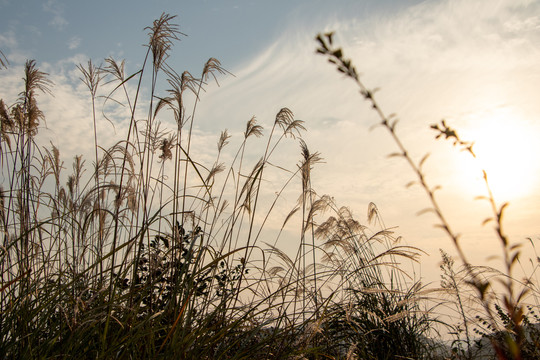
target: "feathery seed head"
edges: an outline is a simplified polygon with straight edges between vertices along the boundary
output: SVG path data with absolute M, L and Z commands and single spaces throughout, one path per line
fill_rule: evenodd
M 0 124 L 2 127 L 2 131 L 8 131 L 12 130 L 13 126 L 13 121 L 9 113 L 8 108 L 2 99 L 0 99 Z
M 288 135 L 295 139 L 295 133 L 300 136 L 300 130 L 306 130 L 304 126 L 302 120 L 295 120 L 292 111 L 287 108 L 282 108 L 276 116 L 275 123 L 283 129 L 285 135 Z
M 246 130 L 244 134 L 245 138 L 246 139 L 251 136 L 253 135 L 257 137 L 260 137 L 264 134 L 262 133 L 263 127 L 261 126 L 256 124 L 256 119 L 254 115 L 247 123 L 246 126 Z
M 0 101 L 0 133 L 1 139 L 5 141 L 11 150 L 10 132 L 12 132 L 14 127 L 14 123 L 8 111 L 9 110 L 1 98 Z
M 117 79 L 121 81 L 125 81 L 125 70 L 124 72 L 125 64 L 125 60 L 121 60 L 120 64 L 111 57 L 105 59 L 105 62 L 108 64 L 100 69 L 103 73 L 112 75 Z
M 36 95 L 36 91 L 39 91 L 51 94 L 50 86 L 54 83 L 47 78 L 48 74 L 38 70 L 36 67 L 35 60 L 28 60 L 25 65 L 25 76 L 23 80 L 25 84 L 25 90 L 19 94 L 18 104 L 13 108 L 12 113 L 14 120 L 20 131 L 24 132 L 30 136 L 34 136 L 37 132 L 37 128 L 39 124 L 39 120 L 44 119 L 44 115 L 37 106 Z
M 281 108 L 277 115 L 276 114 L 275 123 L 284 129 L 286 129 L 288 125 L 294 121 L 294 117 L 292 111 L 287 108 Z
M 79 79 L 87 86 L 93 98 L 96 96 L 98 86 L 101 80 L 100 68 L 96 67 L 90 59 L 88 62 L 88 68 L 85 68 L 80 64 L 76 66 L 83 75 L 83 77 Z
M 75 178 L 73 175 L 69 175 L 68 177 L 67 184 L 68 189 L 71 197 L 72 195 L 73 197 L 75 185 Z
M 229 143 L 228 138 L 229 140 L 230 136 L 227 131 L 228 130 L 223 130 L 225 131 L 222 131 L 219 139 L 217 144 L 218 152 L 221 152 L 224 147 L 225 146 Z
M 36 60 L 28 60 L 25 65 L 25 77 L 22 79 L 25 83 L 25 91 L 19 94 L 21 102 L 28 101 L 29 98 L 34 96 L 36 91 L 38 90 L 44 93 L 52 94 L 50 88 L 54 83 L 46 77 L 50 74 L 38 70 L 36 67 Z
M 219 83 L 216 76 L 216 72 L 223 75 L 227 73 L 228 73 L 222 66 L 221 68 L 221 64 L 217 59 L 213 58 L 210 58 L 206 63 L 204 67 L 202 77 L 203 81 L 207 82 L 210 76 L 212 76 L 217 85 L 219 86 Z
M 170 22 L 177 16 L 173 16 L 163 13 L 160 18 L 153 22 L 153 26 L 144 28 L 150 32 L 148 34 L 150 38 L 148 47 L 149 46 L 153 56 L 154 70 L 156 71 L 161 68 L 165 60 L 167 59 L 169 50 L 171 49 L 173 40 L 179 40 L 179 35 L 185 35 L 178 30 L 178 25 Z

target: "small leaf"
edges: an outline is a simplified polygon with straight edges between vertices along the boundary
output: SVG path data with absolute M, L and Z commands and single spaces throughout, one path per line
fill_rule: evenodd
M 410 182 L 406 184 L 406 188 L 409 188 L 417 183 L 416 181 L 410 181 Z
M 515 244 L 510 247 L 510 251 L 518 249 L 522 247 L 522 244 Z
M 505 203 L 501 205 L 499 212 L 499 218 L 502 218 L 503 214 L 503 212 L 505 209 L 509 204 L 510 203 L 506 202 Z
M 330 33 L 326 33 L 325 35 L 327 38 L 330 45 L 334 44 L 333 43 L 333 38 L 334 32 L 328 32 Z
M 520 252 L 516 252 L 513 256 L 510 262 L 510 264 L 514 264 L 518 259 L 519 261 Z
M 423 209 L 417 212 L 416 215 L 419 216 L 425 214 L 429 212 L 434 212 L 434 209 L 432 208 L 427 208 Z M 436 224 L 435 226 L 437 226 Z M 440 226 L 439 224 L 438 226 Z
M 488 282 L 480 282 L 476 284 L 475 285 L 481 295 L 481 298 L 484 299 L 485 297 L 485 295 L 489 287 L 490 286 Z
M 322 38 L 320 34 L 316 37 L 316 39 L 320 44 L 322 49 L 326 50 L 327 53 L 328 49 L 328 48 L 326 44 Z
M 423 165 L 430 155 L 429 153 L 425 154 L 424 156 L 419 163 L 419 166 L 417 167 L 422 168 Z
M 493 218 L 488 218 L 486 219 L 482 222 L 482 224 L 483 226 L 490 222 L 494 220 Z
M 436 224 L 432 225 L 436 228 L 439 228 L 447 232 L 449 232 L 449 230 L 447 226 L 442 224 Z

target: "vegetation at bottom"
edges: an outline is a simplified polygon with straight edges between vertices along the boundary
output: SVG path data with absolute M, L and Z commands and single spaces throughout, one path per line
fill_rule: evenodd
M 367 225 L 354 218 L 348 208 L 337 205 L 330 196 L 318 194 L 312 186 L 311 170 L 322 158 L 301 139 L 304 126 L 287 107 L 276 113 L 267 136 L 255 118 L 249 119 L 234 151 L 228 151 L 232 137 L 224 130 L 217 140 L 215 160 L 197 159 L 193 126 L 200 97 L 210 82 L 228 74 L 216 58 L 209 59 L 199 76 L 177 72 L 166 63 L 174 43 L 182 36 L 172 16 L 164 14 L 147 28 L 149 38 L 140 69 L 125 74 L 124 62 L 108 58 L 102 66 L 80 64 L 79 69 L 91 103 L 93 153 L 88 159 L 75 154 L 69 172 L 56 146 L 39 146 L 39 131 L 46 116 L 38 107 L 38 97 L 54 94 L 54 84 L 32 59 L 26 62 L 21 90 L 13 104 L 0 100 L 0 164 L 3 179 L 0 190 L 0 225 L 3 234 L 0 249 L 0 356 L 7 359 L 55 358 L 128 359 L 375 359 L 489 358 L 520 359 L 537 357 L 540 352 L 536 284 L 532 277 L 520 282 L 512 276 L 520 249 L 509 242 L 502 228 L 504 206 L 497 207 L 492 195 L 487 200 L 493 204 L 493 218 L 507 268 L 502 272 L 470 265 L 423 175 L 422 168 L 407 153 L 396 132 L 395 123 L 382 112 L 372 93 L 362 84 L 351 61 L 332 43 L 332 34 L 318 35 L 319 52 L 355 81 L 397 143 L 429 197 L 443 229 L 454 242 L 460 264 L 442 251 L 441 287 L 429 288 L 404 271 L 401 264 L 416 261 L 422 250 L 401 244 L 389 229 L 385 229 L 376 205 L 369 204 Z M 100 142 L 96 124 L 104 118 L 121 117 L 128 124 L 124 138 L 106 149 Z M 293 143 L 300 150 L 293 170 L 276 163 L 280 149 Z M 458 137 L 456 132 L 444 123 L 433 126 L 433 130 L 472 152 L 472 146 Z M 455 312 L 459 320 L 449 323 L 439 317 L 441 305 Z M 281 238 L 296 244 L 292 253 L 279 247 Z M 454 341 L 442 343 L 439 334 L 447 331 Z M 284 214 L 282 205 L 292 198 L 297 199 Z M 276 190 L 267 178 L 284 180 Z M 0 67 L 10 66 L 2 53 Z M 503 287 L 503 293 L 493 290 L 496 283 Z

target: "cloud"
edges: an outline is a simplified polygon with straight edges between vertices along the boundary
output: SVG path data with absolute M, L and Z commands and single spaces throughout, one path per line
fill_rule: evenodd
M 540 79 L 539 20 L 533 14 L 540 13 L 540 3 L 529 1 L 452 0 L 423 2 L 396 12 L 379 12 L 373 17 L 368 14 L 329 18 L 323 23 L 303 19 L 290 23 L 279 37 L 257 56 L 229 69 L 237 76 L 220 79 L 221 88 L 209 83 L 197 108 L 194 150 L 205 161 L 212 161 L 219 132 L 227 128 L 238 140 L 247 121 L 255 115 L 268 136 L 277 112 L 283 107 L 289 107 L 298 119 L 304 120 L 308 131 L 304 135 L 311 152 L 320 151 L 326 163 L 314 167 L 312 180 L 316 191 L 334 196 L 339 204 L 351 206 L 356 214 L 363 214 L 370 200 L 377 204 L 388 226 L 399 226 L 397 232 L 409 242 L 432 254 L 431 267 L 437 266 L 439 247 L 447 248 L 451 245 L 438 230 L 431 228 L 434 218 L 416 217 L 416 212 L 430 205 L 419 187 L 406 190 L 405 185 L 415 176 L 403 161 L 386 159 L 388 153 L 395 151 L 395 145 L 381 128 L 370 129 L 380 120 L 358 94 L 358 89 L 353 82 L 343 78 L 325 58 L 316 54 L 314 36 L 319 32 L 336 30 L 335 41 L 343 46 L 346 56 L 352 58 L 366 86 L 383 88 L 375 94 L 386 114 L 394 112 L 402 119 L 397 128 L 400 136 L 417 160 L 430 150 L 433 158 L 426 165 L 430 184 L 440 184 L 459 193 L 441 193 L 443 203 L 450 212 L 450 220 L 457 220 L 461 230 L 486 239 L 486 235 L 474 227 L 484 219 L 485 210 L 479 202 L 470 202 L 473 196 L 459 191 L 457 177 L 463 175 L 450 144 L 435 143 L 429 125 L 443 118 L 450 119 L 455 126 L 466 127 L 486 114 L 485 108 L 525 109 L 522 116 L 511 119 L 516 126 L 537 117 L 540 107 L 535 97 Z M 85 57 L 77 56 L 44 67 L 55 83 L 54 98 L 40 95 L 39 102 L 46 115 L 49 129 L 41 132 L 56 143 L 67 159 L 82 152 L 92 159 L 93 139 L 87 135 L 93 133 L 88 91 L 80 81 L 74 65 L 87 62 Z M 115 120 L 116 136 L 110 124 L 102 119 L 98 123 L 98 139 L 105 147 L 114 143 L 125 132 L 128 120 L 122 110 L 114 107 L 108 115 Z M 274 162 L 294 169 L 300 158 L 299 145 L 287 139 L 275 154 Z M 508 229 L 520 239 L 523 229 L 531 229 L 533 203 L 540 200 L 536 192 L 527 202 L 511 202 L 517 206 L 523 205 L 529 212 L 522 217 L 527 224 L 520 222 L 518 210 Z M 0 77 L 4 93 L 17 95 L 21 74 L 2 71 Z M 248 157 L 258 159 L 265 144 L 256 141 L 249 147 Z M 63 15 L 52 0 L 45 4 L 54 9 L 61 19 Z M 467 247 L 484 245 L 474 237 Z M 5 41 L 15 41 L 13 34 L 4 34 Z M 529 127 L 530 131 L 540 136 L 539 127 Z M 78 45 L 79 38 L 73 37 L 69 44 Z M 485 253 L 478 253 L 477 258 L 484 260 Z M 457 203 L 467 203 L 461 209 Z
M 280 106 L 293 102 L 300 103 L 313 114 L 320 113 L 321 103 L 326 105 L 349 95 L 357 96 L 354 86 L 349 87 L 345 81 L 336 84 L 336 73 L 322 57 L 314 55 L 315 43 L 313 39 L 318 31 L 336 30 L 336 40 L 343 45 L 346 55 L 353 59 L 368 86 L 382 86 L 381 96 L 389 95 L 386 100 L 391 107 L 405 107 L 412 97 L 406 88 L 411 87 L 430 97 L 440 94 L 431 94 L 433 87 L 445 92 L 453 91 L 455 87 L 469 81 L 473 84 L 522 69 L 535 66 L 540 56 L 540 52 L 535 45 L 540 36 L 538 31 L 517 32 L 505 30 L 503 24 L 509 19 L 519 22 L 523 18 L 527 19 L 527 5 L 519 7 L 510 2 L 499 2 L 497 6 L 487 1 L 443 1 L 422 3 L 398 13 L 389 13 L 374 18 L 350 18 L 320 25 L 317 31 L 312 23 L 309 28 L 291 25 L 285 29 L 282 36 L 267 47 L 265 51 L 256 57 L 231 69 L 237 78 L 225 80 L 222 88 L 213 92 L 213 96 L 226 98 L 225 106 L 232 111 L 242 101 L 253 99 L 246 107 L 257 109 Z M 330 117 L 343 118 L 345 112 L 352 113 L 348 108 L 334 108 L 335 113 Z M 430 90 L 422 92 L 422 85 L 426 85 Z
M 17 44 L 15 35 L 14 31 L 8 31 L 4 33 L 0 33 L 0 47 L 4 48 L 9 47 L 15 47 Z
M 63 160 L 69 165 L 74 155 L 82 154 L 87 159 L 93 159 L 94 150 L 93 135 L 93 122 L 90 92 L 80 79 L 82 75 L 76 66 L 80 64 L 86 65 L 87 59 L 86 55 L 79 54 L 54 63 L 37 63 L 38 69 L 47 73 L 49 79 L 53 81 L 52 95 L 39 93 L 37 99 L 38 105 L 45 115 L 45 122 L 41 123 L 39 133 L 36 140 L 40 146 L 50 147 L 51 142 L 60 149 Z M 102 109 L 103 97 L 99 97 L 96 102 L 97 118 L 97 130 L 99 145 L 105 148 L 110 147 L 122 138 L 127 131 L 130 118 L 125 109 L 119 106 L 113 106 L 113 101 L 108 102 L 108 106 Z M 13 64 L 6 69 L 0 71 L 0 80 L 3 88 L 1 97 L 6 104 L 13 104 L 24 87 L 22 80 L 24 68 L 22 64 Z M 111 92 L 113 85 L 102 82 L 99 95 L 107 95 Z M 103 117 L 104 113 L 114 121 L 113 125 Z M 129 90 L 131 85 L 127 84 Z M 141 106 L 145 106 L 143 101 Z
M 11 65 L 22 64 L 29 58 L 29 54 L 27 50 L 21 50 L 15 34 L 13 31 L 8 31 L 4 33 L 0 33 L 0 49 Z
M 491 229 L 479 225 L 490 213 L 483 203 L 473 200 L 474 196 L 462 187 L 476 175 L 463 172 L 456 150 L 448 143 L 432 141 L 435 135 L 428 126 L 446 117 L 459 129 L 466 130 L 474 121 L 489 124 L 489 109 L 513 109 L 499 121 L 508 122 L 540 137 L 540 127 L 532 123 L 540 112 L 537 100 L 540 57 L 538 19 L 530 15 L 540 13 L 540 2 L 524 1 L 451 0 L 422 2 L 397 12 L 387 11 L 376 16 L 346 17 L 315 24 L 298 20 L 284 29 L 283 34 L 257 56 L 231 69 L 236 76 L 223 79 L 221 88 L 211 88 L 202 96 L 197 124 L 202 129 L 216 132 L 222 127 L 240 127 L 255 114 L 268 133 L 279 107 L 288 106 L 298 119 L 305 120 L 308 131 L 304 136 L 311 150 L 321 152 L 326 162 L 315 167 L 313 181 L 317 191 L 335 196 L 340 204 L 350 205 L 358 213 L 362 213 L 371 200 L 378 205 L 388 226 L 399 226 L 398 233 L 433 256 L 426 268 L 437 267 L 439 247 L 451 248 L 451 244 L 440 231 L 431 227 L 438 219 L 414 214 L 430 205 L 420 187 L 406 189 L 405 185 L 416 177 L 405 162 L 385 157 L 396 149 L 389 135 L 379 128 L 369 131 L 380 120 L 360 96 L 354 83 L 341 75 L 321 56 L 315 55 L 314 35 L 318 32 L 336 30 L 335 42 L 343 45 L 346 56 L 352 58 L 368 88 L 382 87 L 376 96 L 386 115 L 395 112 L 401 120 L 397 128 L 399 135 L 416 160 L 429 151 L 433 153 L 426 165 L 430 185 L 440 184 L 449 191 L 442 193 L 441 200 L 451 219 L 465 234 L 464 246 L 475 251 L 472 261 L 484 262 L 487 254 L 473 249 L 491 239 Z M 528 198 L 511 200 L 516 214 L 507 228 L 516 241 L 524 238 L 525 223 L 519 220 L 520 208 L 531 208 L 531 202 L 540 199 L 538 190 Z M 299 159 L 299 150 L 294 146 L 277 155 L 280 160 Z M 533 143 L 528 148 L 536 159 L 540 153 Z M 512 147 L 501 138 L 500 146 Z
M 74 36 L 69 40 L 68 44 L 68 48 L 71 50 L 77 49 L 80 45 L 82 40 L 81 39 L 81 38 L 77 36 Z
M 52 14 L 53 18 L 49 22 L 49 24 L 59 30 L 63 29 L 67 26 L 69 22 L 67 20 L 64 15 L 64 10 L 62 5 L 56 0 L 47 0 L 43 5 L 43 10 L 48 13 Z

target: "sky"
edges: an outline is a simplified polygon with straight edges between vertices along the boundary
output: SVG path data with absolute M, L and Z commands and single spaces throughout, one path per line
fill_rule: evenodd
M 90 153 L 93 146 L 89 116 L 89 98 L 75 66 L 91 60 L 98 65 L 108 56 L 126 60 L 127 72 L 136 71 L 143 61 L 148 26 L 163 13 L 174 14 L 184 36 L 175 46 L 167 63 L 179 73 L 186 69 L 196 76 L 210 57 L 217 58 L 232 75 L 219 77 L 219 85 L 209 84 L 198 105 L 196 126 L 200 156 L 210 162 L 215 153 L 204 144 L 214 143 L 224 128 L 238 138 L 252 116 L 269 129 L 277 112 L 284 107 L 291 109 L 297 119 L 304 120 L 307 131 L 303 136 L 310 149 L 325 159 L 313 169 L 312 182 L 317 193 L 332 195 L 339 205 L 348 206 L 360 221 L 365 223 L 368 203 L 375 202 L 387 227 L 391 227 L 404 243 L 424 250 L 417 274 L 425 282 L 438 283 L 439 248 L 454 254 L 452 242 L 434 225 L 438 221 L 430 214 L 416 215 L 429 204 L 422 188 L 405 186 L 416 177 L 404 161 L 387 155 L 397 150 L 388 133 L 377 125 L 378 118 L 358 93 L 358 88 L 316 52 L 315 35 L 334 30 L 336 42 L 353 61 L 367 88 L 380 88 L 375 97 L 386 114 L 395 113 L 399 119 L 398 134 L 417 162 L 427 153 L 431 154 L 424 167 L 429 183 L 443 188 L 437 193 L 450 223 L 463 236 L 462 245 L 472 263 L 496 266 L 500 248 L 491 225 L 481 224 L 491 214 L 488 203 L 474 198 L 485 195 L 480 168 L 486 168 L 497 204 L 509 202 L 504 225 L 512 241 L 540 240 L 540 119 L 540 1 L 528 0 L 346 0 L 333 2 L 316 0 L 258 1 L 239 0 L 205 1 L 167 0 L 139 1 L 0 0 L 0 49 L 9 60 L 9 67 L 0 71 L 0 97 L 10 104 L 20 91 L 23 65 L 27 59 L 35 59 L 39 68 L 49 73 L 54 83 L 54 97 L 40 95 L 39 103 L 47 118 L 46 128 L 40 132 L 43 144 L 56 143 L 67 162 L 77 153 Z M 474 140 L 478 161 L 452 147 L 451 142 L 435 141 L 430 125 L 445 119 L 465 140 Z M 113 134 L 122 133 L 126 126 L 118 120 L 113 130 L 106 120 L 99 124 L 100 143 L 113 143 Z M 301 153 L 296 145 L 279 154 L 277 160 L 297 162 Z

